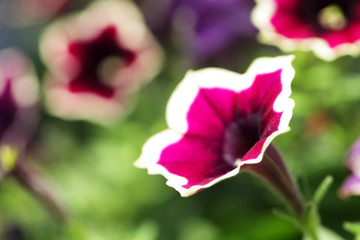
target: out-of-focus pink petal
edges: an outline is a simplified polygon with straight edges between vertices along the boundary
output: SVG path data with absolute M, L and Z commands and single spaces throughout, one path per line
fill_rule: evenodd
M 14 49 L 5 49 L 0 52 L 0 113 L 0 145 L 13 145 L 21 149 L 27 142 L 36 125 L 37 114 L 36 107 L 38 100 L 38 83 L 32 66 L 26 57 L 18 51 Z
M 339 190 L 339 195 L 343 198 L 344 198 L 355 195 L 360 195 L 360 177 L 355 175 L 352 175 L 346 179 Z
M 103 123 L 110 122 L 123 115 L 128 105 L 123 103 L 131 101 L 127 97 L 154 76 L 159 70 L 162 60 L 162 54 L 159 47 L 146 27 L 141 15 L 134 5 L 129 1 L 104 0 L 95 2 L 82 12 L 73 14 L 56 21 L 45 31 L 40 44 L 42 58 L 50 71 L 50 76 L 46 85 L 46 100 L 49 111 L 58 116 L 70 119 L 80 119 Z M 92 109 L 84 108 L 84 103 L 89 100 L 93 105 Z M 56 101 L 62 101 L 59 105 Z

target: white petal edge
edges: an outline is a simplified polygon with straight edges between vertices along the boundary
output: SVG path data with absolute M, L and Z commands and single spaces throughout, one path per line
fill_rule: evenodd
M 164 176 L 168 179 L 167 184 L 177 190 L 183 197 L 192 195 L 201 189 L 209 187 L 225 179 L 238 174 L 242 165 L 259 163 L 262 159 L 265 151 L 275 137 L 290 130 L 289 123 L 294 105 L 294 101 L 289 98 L 291 91 L 290 85 L 295 73 L 295 71 L 291 64 L 294 56 L 284 56 L 272 58 L 258 58 L 252 63 L 247 72 L 243 75 L 223 69 L 211 68 L 195 71 L 189 71 L 176 88 L 169 101 L 167 106 L 166 119 L 171 130 L 166 130 L 157 134 L 149 139 L 144 146 L 142 154 L 135 164 L 138 167 L 148 169 L 149 174 L 160 174 Z M 156 162 L 160 159 L 161 151 L 167 146 L 180 140 L 183 135 L 179 133 L 185 133 L 188 127 L 186 117 L 191 105 L 196 97 L 200 87 L 207 88 L 218 87 L 232 90 L 239 92 L 251 86 L 257 75 L 274 72 L 281 69 L 281 76 L 282 90 L 275 101 L 273 109 L 277 112 L 283 112 L 277 132 L 276 131 L 266 138 L 261 151 L 257 158 L 248 160 L 244 162 L 237 161 L 237 167 L 226 174 L 204 185 L 195 185 L 188 189 L 181 187 L 187 183 L 186 179 L 180 176 L 170 173 L 163 167 Z
M 130 96 L 115 96 L 109 99 L 97 95 L 91 92 L 77 93 L 72 93 L 68 88 L 66 84 L 50 84 L 54 80 L 48 80 L 44 87 L 45 100 L 46 110 L 56 116 L 72 120 L 84 120 L 99 124 L 108 124 L 121 117 L 127 114 L 131 109 L 127 106 L 123 106 L 128 102 L 121 102 Z
M 227 178 L 229 178 L 239 173 L 241 167 L 239 166 L 226 174 L 204 185 L 195 185 L 187 189 L 181 186 L 188 184 L 188 180 L 186 178 L 171 173 L 165 168 L 158 163 L 161 154 L 164 149 L 168 146 L 179 141 L 183 135 L 176 132 L 168 129 L 158 133 L 153 136 L 144 144 L 141 155 L 138 159 L 134 164 L 136 167 L 143 168 L 147 168 L 149 174 L 160 174 L 164 176 L 167 180 L 166 184 L 171 187 L 172 187 L 178 191 L 182 197 L 190 196 L 202 189 L 207 188 Z
M 291 92 L 290 85 L 295 73 L 294 69 L 291 65 L 294 56 L 290 55 L 291 56 L 272 57 L 265 57 L 256 59 L 250 66 L 248 70 L 245 74 L 241 74 L 224 69 L 218 68 L 207 68 L 195 71 L 191 70 L 187 72 L 184 78 L 175 89 L 168 102 L 166 110 L 166 118 L 169 128 L 182 133 L 186 132 L 188 128 L 187 116 L 188 112 L 198 93 L 200 88 L 218 88 L 227 89 L 238 93 L 245 89 L 248 89 L 254 81 L 257 75 L 274 72 L 282 68 L 281 78 L 283 89 L 274 106 L 274 110 L 278 112 L 282 111 L 285 109 L 293 108 L 293 102 L 290 100 L 284 101 L 290 96 Z M 284 114 L 283 119 L 292 118 L 288 114 Z M 285 128 L 281 125 L 281 129 Z
M 181 133 L 185 133 L 188 129 L 187 114 L 197 95 L 198 95 L 199 89 L 194 80 L 193 81 L 194 71 L 190 70 L 186 74 L 184 78 L 177 86 L 171 96 L 168 102 L 166 109 L 166 120 L 168 125 L 170 129 L 177 131 Z
M 285 52 L 291 52 L 295 50 L 313 51 L 316 56 L 324 60 L 328 61 L 332 61 L 341 56 L 348 55 L 355 57 L 358 57 L 360 54 L 360 40 L 353 43 L 345 43 L 332 48 L 329 45 L 325 40 L 320 38 L 314 37 L 306 39 L 290 39 L 276 32 L 274 28 L 271 23 L 271 19 L 275 12 L 276 8 L 276 4 L 274 0 L 255 0 L 257 4 L 256 4 L 251 15 L 251 19 L 253 23 L 260 31 L 258 36 L 258 40 L 263 43 L 268 44 L 274 45 L 278 47 Z
M 290 130 L 289 125 L 290 120 L 292 116 L 292 111 L 295 104 L 293 100 L 289 98 L 291 94 L 291 83 L 295 75 L 295 71 L 291 64 L 294 58 L 294 55 L 284 56 L 272 58 L 259 58 L 254 61 L 251 65 L 246 75 L 250 75 L 250 78 L 255 78 L 255 76 L 264 73 L 270 73 L 281 69 L 281 79 L 282 89 L 275 101 L 272 109 L 276 112 L 283 112 L 279 125 L 278 129 L 281 133 L 286 132 Z
M 147 29 L 141 14 L 134 4 L 130 1 L 122 0 L 117 1 L 113 0 L 102 0 L 93 2 L 84 10 L 61 18 L 46 28 L 41 37 L 40 42 L 40 55 L 52 73 L 56 75 L 60 80 L 67 81 L 75 74 L 78 68 L 78 62 L 68 54 L 68 44 L 72 41 L 79 41 L 91 39 L 95 37 L 106 27 L 113 24 L 117 29 L 117 38 L 120 45 L 134 52 L 138 53 L 137 57 L 131 66 L 122 69 L 116 72 L 115 79 L 119 76 L 128 76 L 145 81 L 149 81 L 159 70 L 162 64 L 163 54 L 160 47 Z M 111 81 L 111 83 L 115 85 L 119 83 Z
M 15 49 L 11 48 L 7 48 L 0 51 L 0 71 L 0 96 L 9 77 L 12 82 L 12 91 L 13 97 L 18 106 L 23 107 L 28 107 L 36 104 L 39 100 L 39 91 L 38 80 L 33 66 L 29 59 L 19 51 Z
M 248 164 L 255 164 L 261 162 L 264 154 L 267 148 L 275 138 L 279 135 L 287 132 L 290 130 L 289 123 L 292 117 L 295 104 L 294 100 L 288 97 L 291 95 L 291 83 L 295 75 L 295 71 L 291 64 L 291 63 L 295 56 L 289 55 L 291 56 L 284 56 L 272 58 L 259 58 L 254 61 L 249 68 L 247 73 L 251 78 L 255 78 L 256 75 L 264 73 L 270 73 L 282 69 L 281 74 L 281 79 L 282 89 L 275 101 L 272 109 L 276 112 L 283 112 L 279 123 L 278 130 L 269 135 L 266 139 L 262 148 L 262 150 L 258 157 L 254 159 L 249 159 L 244 162 L 237 163 L 241 165 Z
M 287 132 L 290 130 L 289 123 L 292 116 L 292 111 L 295 105 L 294 100 L 289 98 L 291 94 L 291 83 L 295 75 L 295 71 L 291 64 L 294 58 L 293 54 L 288 56 L 283 56 L 271 58 L 272 57 L 264 57 L 254 60 L 245 74 L 241 75 L 225 70 L 211 68 L 198 71 L 196 72 L 201 74 L 198 74 L 196 79 L 201 86 L 210 88 L 220 86 L 238 92 L 251 86 L 257 75 L 262 74 L 271 73 L 281 69 L 281 78 L 282 90 L 277 97 L 274 103 L 273 108 L 275 112 L 283 112 L 279 123 L 278 130 L 276 131 L 266 138 L 260 154 L 254 159 L 249 159 L 243 162 L 239 159 L 236 163 L 240 166 L 247 164 L 255 164 L 260 162 L 263 158 L 264 153 L 273 140 L 279 135 Z M 222 73 L 226 73 L 229 77 L 228 79 L 222 78 L 222 83 L 217 83 L 215 78 L 208 78 L 211 80 L 208 82 L 202 77 L 207 76 L 211 77 L 215 75 L 215 71 L 218 71 Z M 236 82 L 240 82 L 243 84 L 233 84 L 232 81 Z

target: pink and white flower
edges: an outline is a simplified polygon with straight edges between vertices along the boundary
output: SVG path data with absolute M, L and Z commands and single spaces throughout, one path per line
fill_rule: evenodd
M 95 2 L 82 12 L 74 14 L 56 22 L 46 30 L 40 45 L 42 57 L 50 72 L 46 82 L 46 101 L 49 111 L 58 116 L 70 119 L 80 119 L 103 123 L 109 122 L 124 114 L 129 103 L 129 95 L 154 76 L 160 68 L 162 55 L 159 47 L 146 27 L 139 11 L 130 1 L 103 0 Z
M 348 196 L 355 195 L 360 195 L 360 137 L 353 145 L 350 150 L 347 157 L 346 161 L 346 165 L 349 170 L 351 171 L 351 175 L 346 179 L 342 185 L 339 190 L 339 195 L 343 198 L 350 197 Z
M 300 0 L 257 0 L 257 5 L 254 10 L 252 16 L 254 24 L 260 29 L 260 33 L 259 37 L 262 42 L 275 45 L 286 51 L 292 51 L 298 49 L 307 50 L 311 50 L 319 57 L 325 60 L 332 60 L 342 55 L 349 55 L 358 56 L 360 52 L 360 2 L 348 0 L 340 1 L 334 1 L 328 0 L 322 1 Z
M 23 148 L 28 141 L 31 134 L 35 128 L 37 117 L 37 111 L 36 111 L 38 100 L 38 81 L 32 66 L 27 58 L 20 52 L 14 49 L 5 49 L 0 51 L 0 113 L 0 146 L 9 145 L 19 149 Z
M 289 97 L 291 93 L 290 85 L 294 75 L 294 70 L 291 64 L 292 56 L 272 58 L 261 58 L 254 61 L 247 72 L 243 75 L 223 69 L 210 68 L 194 71 L 189 71 L 177 87 L 170 99 L 167 106 L 166 118 L 169 128 L 153 136 L 145 143 L 141 155 L 135 165 L 141 168 L 147 168 L 150 174 L 161 174 L 168 179 L 167 184 L 179 191 L 182 196 L 189 196 L 220 181 L 233 176 L 239 172 L 242 165 L 259 163 L 262 159 L 265 151 L 275 137 L 288 131 L 294 103 Z
M 0 182 L 10 172 L 14 169 L 18 161 L 17 157 L 21 151 L 23 152 L 35 129 L 37 122 L 38 84 L 34 70 L 28 59 L 20 52 L 14 49 L 8 48 L 0 51 L 0 139 Z

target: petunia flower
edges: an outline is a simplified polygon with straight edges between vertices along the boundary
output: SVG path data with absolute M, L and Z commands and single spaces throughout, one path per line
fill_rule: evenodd
M 10 175 L 46 204 L 52 212 L 62 219 L 66 218 L 66 211 L 56 192 L 56 188 L 31 165 L 27 159 L 28 152 L 26 148 L 35 129 L 37 123 L 38 117 L 37 105 L 39 100 L 38 82 L 33 67 L 28 59 L 20 51 L 9 48 L 0 51 L 0 149 L 0 182 L 6 177 Z
M 171 0 L 170 1 L 164 0 L 153 1 L 149 0 L 141 0 L 141 5 L 149 23 L 159 35 L 165 31 L 171 32 L 172 38 L 180 49 L 184 50 L 185 54 L 190 57 L 192 61 L 197 62 L 203 61 L 219 52 L 231 44 L 238 43 L 245 39 L 255 39 L 256 29 L 252 24 L 250 20 L 250 14 L 255 2 L 251 0 Z M 158 15 L 153 13 L 158 11 Z
M 289 97 L 291 92 L 290 85 L 294 75 L 294 70 L 291 65 L 292 56 L 272 58 L 260 58 L 253 62 L 248 71 L 243 75 L 223 69 L 210 68 L 194 71 L 189 71 L 173 93 L 167 105 L 166 118 L 169 128 L 153 136 L 145 143 L 141 155 L 135 165 L 141 168 L 147 168 L 150 174 L 161 174 L 167 178 L 167 184 L 175 189 L 183 196 L 189 196 L 216 183 L 239 173 L 241 167 L 246 164 L 258 164 L 262 161 L 265 152 L 275 137 L 288 131 L 294 103 Z
M 351 172 L 350 176 L 346 179 L 342 185 L 339 190 L 339 195 L 343 198 L 350 197 L 348 196 L 355 195 L 360 195 L 360 137 L 353 145 L 349 151 L 346 161 L 346 165 L 347 167 Z
M 0 51 L 0 132 L 0 178 L 14 167 L 17 153 L 23 150 L 29 140 L 37 122 L 37 114 L 36 107 L 38 100 L 38 88 L 37 79 L 31 64 L 23 54 L 14 49 L 6 49 Z
M 103 1 L 96 1 L 83 11 L 59 20 L 47 29 L 43 36 L 40 46 L 43 60 L 50 70 L 50 74 L 47 78 L 45 91 L 48 110 L 58 116 L 70 119 L 80 119 L 103 123 L 109 122 L 124 114 L 126 108 L 129 103 L 129 94 L 151 79 L 157 72 L 161 64 L 161 53 L 157 44 L 147 29 L 139 12 L 130 1 L 116 1 L 107 0 Z
M 260 40 L 266 43 L 275 45 L 286 51 L 291 51 L 296 49 L 311 50 L 319 57 L 325 60 L 332 60 L 341 55 L 359 55 L 360 51 L 360 2 L 351 0 L 326 0 L 322 1 L 300 0 L 257 0 L 257 5 L 254 10 L 252 16 L 253 22 L 260 30 Z
M 36 105 L 38 101 L 38 83 L 32 66 L 25 56 L 15 49 L 6 49 L 0 51 L 0 110 L 1 114 L 0 119 L 0 145 L 15 145 L 18 147 L 23 147 L 28 140 L 30 132 L 34 129 L 34 125 L 36 117 Z
M 345 198 L 351 196 L 360 195 L 360 177 L 356 175 L 352 174 L 354 175 L 351 175 L 346 179 L 342 185 L 339 190 L 339 193 L 340 197 Z

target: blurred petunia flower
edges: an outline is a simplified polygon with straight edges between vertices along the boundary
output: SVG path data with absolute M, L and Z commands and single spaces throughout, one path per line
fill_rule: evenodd
M 23 147 L 26 143 L 36 123 L 36 105 L 38 101 L 38 83 L 32 66 L 25 56 L 18 51 L 13 49 L 7 49 L 0 51 L 0 110 L 1 114 L 0 121 L 0 145 L 15 145 L 18 147 Z
M 79 119 L 102 123 L 111 122 L 125 113 L 130 100 L 129 96 L 135 90 L 153 77 L 158 71 L 161 65 L 162 55 L 159 47 L 144 24 L 142 17 L 131 1 L 116 1 L 106 0 L 94 2 L 82 12 L 74 14 L 56 22 L 45 31 L 40 45 L 43 61 L 48 66 L 50 73 L 46 80 L 45 94 L 47 106 L 50 112 L 58 116 L 70 119 Z
M 1 114 L 0 119 L 0 179 L 2 174 L 9 171 L 14 167 L 17 154 L 24 149 L 30 138 L 34 130 L 37 123 L 37 116 L 38 88 L 37 80 L 32 66 L 25 56 L 15 49 L 6 49 L 0 51 L 0 110 Z
M 349 170 L 351 171 L 351 175 L 346 179 L 342 185 L 339 190 L 339 195 L 343 198 L 350 197 L 348 196 L 355 195 L 360 195 L 360 137 L 353 145 L 349 151 L 346 161 L 346 165 Z
M 251 0 L 170 0 L 155 1 L 147 0 L 142 0 L 142 5 L 149 24 L 154 28 L 155 32 L 161 33 L 164 29 L 172 33 L 172 38 L 179 48 L 183 49 L 187 55 L 191 57 L 193 62 L 201 62 L 232 44 L 242 40 L 241 39 L 255 38 L 257 30 L 252 24 L 250 20 L 250 14 L 255 2 Z M 159 12 L 159 14 L 154 14 L 154 12 Z
M 257 0 L 257 5 L 254 10 L 252 16 L 253 22 L 260 30 L 260 40 L 266 43 L 273 44 L 285 51 L 291 51 L 296 49 L 311 50 L 319 57 L 325 60 L 332 60 L 339 56 L 348 54 L 357 56 L 360 52 L 360 2 L 356 0 L 326 0 L 322 1 L 302 0 Z
M 169 129 L 163 131 L 150 138 L 145 144 L 141 155 L 135 165 L 139 167 L 148 169 L 149 174 L 161 174 L 168 179 L 167 184 L 179 191 L 182 196 L 189 196 L 220 181 L 235 175 L 239 172 L 241 166 L 245 164 L 255 164 L 261 162 L 265 151 L 276 136 L 288 131 L 294 103 L 289 97 L 291 93 L 290 85 L 294 75 L 294 70 L 291 65 L 292 56 L 273 58 L 260 58 L 253 62 L 248 71 L 243 75 L 222 69 L 214 68 L 208 68 L 196 71 L 189 71 L 173 93 L 167 105 L 166 119 Z
M 13 0 L 0 0 L 0 22 L 5 25 L 13 26 L 25 26 L 45 21 L 53 17 L 63 9 L 71 1 L 69 0 Z

